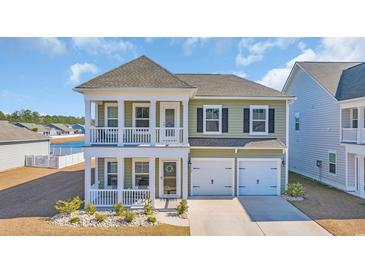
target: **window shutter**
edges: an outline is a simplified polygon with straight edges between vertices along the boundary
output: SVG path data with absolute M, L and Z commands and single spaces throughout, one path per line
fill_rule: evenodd
M 270 133 L 274 133 L 275 131 L 275 109 L 269 109 L 269 127 L 268 132 Z
M 250 127 L 250 109 L 248 108 L 244 108 L 243 119 L 243 132 L 245 133 L 249 133 Z
M 228 132 L 228 108 L 222 108 L 222 132 Z
M 203 108 L 197 108 L 197 132 L 203 132 Z

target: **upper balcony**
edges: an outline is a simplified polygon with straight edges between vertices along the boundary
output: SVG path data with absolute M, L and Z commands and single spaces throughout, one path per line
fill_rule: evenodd
M 111 101 L 95 101 L 85 100 L 85 142 L 87 146 L 94 145 L 109 145 L 122 146 L 126 145 L 137 146 L 184 146 L 188 145 L 188 100 L 176 101 L 158 101 L 154 100 L 146 101 L 129 101 L 125 100 Z M 91 111 L 94 104 L 95 111 Z M 94 121 L 92 126 L 90 122 Z
M 365 121 L 364 111 L 364 107 L 353 107 L 349 108 L 341 108 L 341 141 L 344 143 L 365 144 L 365 127 L 364 119 Z

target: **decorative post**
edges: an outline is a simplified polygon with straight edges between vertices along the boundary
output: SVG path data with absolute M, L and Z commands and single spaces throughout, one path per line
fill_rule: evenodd
M 85 190 L 84 194 L 85 206 L 89 203 L 90 203 L 90 197 L 91 179 L 91 157 L 89 156 L 85 156 L 85 163 L 84 186 L 84 190 Z
M 123 138 L 124 132 L 124 100 L 118 100 L 118 146 L 123 146 L 124 144 Z
M 149 160 L 149 182 L 150 198 L 153 209 L 155 206 L 155 157 L 150 157 Z
M 181 103 L 183 103 L 183 144 L 186 145 L 188 144 L 188 108 L 189 100 L 185 100 Z
M 363 139 L 362 132 L 362 131 L 364 127 L 364 107 L 358 107 L 358 120 L 357 137 L 357 143 L 360 144 L 362 143 L 362 137 Z
M 88 147 L 90 144 L 90 136 L 91 118 L 91 101 L 87 99 L 85 99 L 85 143 Z
M 117 184 L 118 196 L 117 194 L 118 199 L 118 203 L 124 203 L 123 198 L 124 180 L 124 157 L 120 156 L 118 156 L 117 161 Z
M 184 156 L 183 158 L 182 156 L 182 167 L 183 185 L 183 190 L 182 197 L 183 199 L 187 199 L 188 197 L 188 167 L 189 169 L 188 162 L 188 156 Z
M 150 131 L 151 141 L 151 145 L 155 145 L 156 143 L 156 100 L 151 100 L 150 103 L 150 127 L 149 125 Z

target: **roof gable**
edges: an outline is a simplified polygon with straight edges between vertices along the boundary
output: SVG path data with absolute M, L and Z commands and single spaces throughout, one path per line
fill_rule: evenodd
M 146 56 L 142 56 L 118 67 L 78 86 L 75 88 L 194 88 L 186 83 L 164 68 L 147 57 Z
M 352 67 L 343 71 L 338 87 L 336 94 L 336 100 L 345 100 L 363 97 L 365 97 L 365 62 L 360 64 Z

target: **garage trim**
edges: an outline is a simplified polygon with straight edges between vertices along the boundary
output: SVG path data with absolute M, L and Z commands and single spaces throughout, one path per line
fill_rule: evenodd
M 235 158 L 196 158 L 192 157 L 191 160 L 202 161 L 231 161 L 232 163 L 232 172 L 234 172 L 235 168 Z M 232 176 L 232 196 L 235 196 L 235 177 L 233 173 Z M 191 171 L 190 174 L 190 190 L 191 196 L 195 196 L 193 194 L 192 182 L 193 184 L 192 180 Z
M 277 190 L 277 195 L 280 196 L 281 194 L 281 158 L 237 158 L 236 177 L 237 185 L 236 194 L 237 198 L 239 195 L 239 170 L 240 162 L 250 162 L 269 161 L 275 161 L 277 165 L 278 170 L 277 177 L 277 185 L 278 183 Z

